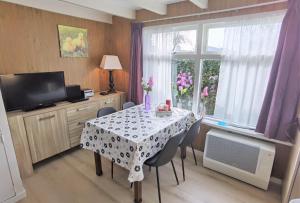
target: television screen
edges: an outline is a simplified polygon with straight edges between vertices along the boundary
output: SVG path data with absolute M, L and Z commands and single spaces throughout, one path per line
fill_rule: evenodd
M 15 110 L 20 109 L 26 110 L 27 109 L 33 109 L 40 106 L 45 106 L 53 104 L 59 101 L 65 100 L 66 96 L 65 84 L 64 77 L 64 72 L 42 72 L 40 73 L 28 73 L 20 74 L 2 75 L 0 76 L 1 88 L 2 93 L 5 106 L 7 111 Z

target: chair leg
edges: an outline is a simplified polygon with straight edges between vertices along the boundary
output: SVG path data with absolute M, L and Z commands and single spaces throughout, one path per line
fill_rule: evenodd
M 185 159 L 181 158 L 182 166 L 183 179 L 185 182 L 185 173 L 184 164 L 184 160 Z
M 158 195 L 159 199 L 159 203 L 161 203 L 161 196 L 160 189 L 159 176 L 158 168 L 156 165 L 156 171 L 157 181 Z
M 171 162 L 174 173 L 176 180 L 178 186 L 179 184 L 179 183 L 176 171 L 173 161 L 172 159 Z
M 131 182 L 130 187 L 131 189 L 133 186 L 133 182 Z
M 195 165 L 197 165 L 197 162 L 195 153 L 193 145 L 191 145 L 192 150 L 195 162 Z
M 111 177 L 113 180 L 113 170 L 114 164 L 111 160 Z

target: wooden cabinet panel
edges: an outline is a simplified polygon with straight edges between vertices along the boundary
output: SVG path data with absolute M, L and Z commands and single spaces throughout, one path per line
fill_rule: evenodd
M 32 158 L 32 162 L 35 163 L 39 161 L 61 152 L 70 148 L 70 143 L 68 135 L 66 119 L 65 110 L 62 110 L 50 112 L 32 116 L 25 117 L 25 124 Z
M 21 177 L 25 178 L 31 176 L 33 173 L 32 160 L 29 147 L 24 121 L 23 116 L 18 115 L 20 116 L 16 116 L 8 118 L 9 125 L 13 142 L 14 147 L 18 164 L 21 176 Z
M 92 102 L 94 103 L 91 103 L 70 108 L 67 109 L 67 116 L 68 122 L 78 122 L 90 119 L 96 117 L 97 111 L 100 107 L 100 104 L 96 102 Z

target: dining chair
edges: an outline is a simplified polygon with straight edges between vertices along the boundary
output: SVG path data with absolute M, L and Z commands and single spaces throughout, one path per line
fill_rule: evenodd
M 157 186 L 158 190 L 159 203 L 161 203 L 161 194 L 160 190 L 159 173 L 159 167 L 171 162 L 171 163 L 174 173 L 176 180 L 178 186 L 179 184 L 179 183 L 175 167 L 172 159 L 173 159 L 177 151 L 178 146 L 184 135 L 184 131 L 182 131 L 170 138 L 163 149 L 157 153 L 152 157 L 145 161 L 145 165 L 149 166 L 150 167 L 155 167 L 156 169 Z
M 184 160 L 186 157 L 186 150 L 187 146 L 191 146 L 194 158 L 195 163 L 197 166 L 197 161 L 193 145 L 194 142 L 196 137 L 199 135 L 200 126 L 202 119 L 200 119 L 193 123 L 193 124 L 182 139 L 180 143 L 179 142 L 179 146 L 181 149 L 181 159 L 182 165 L 183 179 L 185 182 L 185 175 L 184 164 Z
M 105 107 L 100 109 L 99 109 L 97 113 L 97 116 L 98 118 L 104 116 L 117 112 L 116 111 L 113 107 Z M 114 165 L 113 161 L 111 161 L 111 177 L 113 180 L 113 165 Z
M 135 103 L 130 101 L 131 102 L 127 102 L 123 103 L 123 107 L 122 105 L 123 110 L 131 107 L 135 106 Z

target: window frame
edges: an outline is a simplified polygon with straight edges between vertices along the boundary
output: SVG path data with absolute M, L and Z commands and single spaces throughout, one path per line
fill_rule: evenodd
M 187 30 L 196 29 L 196 52 L 175 52 L 172 57 L 174 59 L 190 59 L 195 60 L 195 76 L 194 81 L 193 104 L 192 110 L 195 114 L 198 110 L 198 106 L 200 101 L 200 96 L 202 80 L 203 60 L 221 60 L 222 58 L 221 53 L 207 52 L 205 50 L 206 47 L 203 46 L 203 43 L 207 45 L 208 35 L 208 29 L 210 28 L 225 27 L 234 25 L 238 21 L 242 19 L 256 18 L 261 17 L 272 15 L 276 16 L 279 14 L 283 15 L 286 11 L 286 9 L 281 9 L 283 10 L 265 12 L 245 15 L 241 16 L 233 16 L 221 18 L 204 20 L 199 21 L 187 22 L 165 25 L 153 26 L 158 28 L 160 27 L 169 28 L 173 31 L 182 31 Z M 217 117 L 213 115 L 206 115 L 205 118 L 216 121 L 222 120 Z
M 175 60 L 180 59 L 187 59 L 194 60 L 195 62 L 195 75 L 194 82 L 193 101 L 192 111 L 197 113 L 199 104 L 201 92 L 202 78 L 203 61 L 206 60 L 221 60 L 221 54 L 212 53 L 208 53 L 204 52 L 204 48 L 203 44 L 207 44 L 207 37 L 204 33 L 208 31 L 209 28 L 208 24 L 203 23 L 199 23 L 198 25 L 193 28 L 196 29 L 196 52 L 174 52 L 173 56 L 171 57 Z M 184 31 L 186 26 L 184 26 L 179 29 L 175 29 L 173 30 L 180 31 Z M 205 116 L 214 118 L 213 116 L 209 115 Z M 186 29 L 189 30 L 191 29 Z

